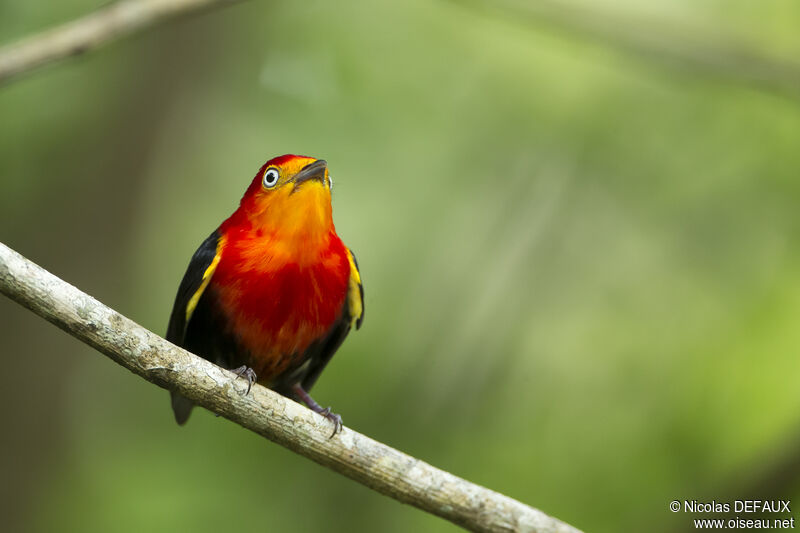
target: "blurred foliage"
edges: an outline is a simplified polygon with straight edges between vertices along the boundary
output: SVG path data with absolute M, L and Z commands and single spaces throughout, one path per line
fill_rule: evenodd
M 291 152 L 326 158 L 335 177 L 334 214 L 339 235 L 358 254 L 367 293 L 365 327 L 349 338 L 314 390 L 318 401 L 333 405 L 348 426 L 464 477 L 526 502 L 588 531 L 686 530 L 690 516 L 667 511 L 670 499 L 766 497 L 800 498 L 800 471 L 775 485 L 765 470 L 778 451 L 799 455 L 800 299 L 800 101 L 649 63 L 592 41 L 507 19 L 456 2 L 252 2 L 161 27 L 0 88 L 2 187 L 0 198 L 0 240 L 145 326 L 163 334 L 178 281 L 196 245 L 232 211 L 256 169 L 270 156 Z M 0 300 L 0 342 L 4 363 L 3 515 L 13 531 L 48 531 L 455 531 L 451 524 L 395 503 L 204 411 L 196 411 L 186 428 L 175 427 L 165 392 L 139 379 L 5 299 Z M 744 36 L 775 54 L 800 52 L 800 4 L 789 1 L 628 2 L 614 7 L 704 23 Z M 7 42 L 102 5 L 98 0 L 38 1 L 0 4 L 0 42 Z

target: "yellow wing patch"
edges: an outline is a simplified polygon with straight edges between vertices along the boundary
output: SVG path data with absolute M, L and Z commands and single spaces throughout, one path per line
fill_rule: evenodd
M 221 254 L 222 248 L 225 242 L 225 236 L 221 236 L 218 241 L 215 256 L 211 263 L 203 274 L 201 284 L 197 290 L 192 296 L 187 305 L 186 310 L 186 323 L 188 324 L 191 317 L 204 291 L 208 285 L 217 266 L 221 258 Z
M 363 289 L 359 270 L 351 250 L 347 249 L 347 253 L 350 266 L 350 276 L 348 294 L 348 305 L 351 316 L 351 327 L 356 326 L 356 328 L 360 327 L 363 316 Z

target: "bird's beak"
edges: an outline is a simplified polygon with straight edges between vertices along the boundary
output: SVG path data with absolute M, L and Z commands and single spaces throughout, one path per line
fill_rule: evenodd
M 317 160 L 305 166 L 301 171 L 296 174 L 292 180 L 295 184 L 295 188 L 299 186 L 302 183 L 309 180 L 317 180 L 324 184 L 325 184 L 325 177 L 327 166 L 326 160 Z

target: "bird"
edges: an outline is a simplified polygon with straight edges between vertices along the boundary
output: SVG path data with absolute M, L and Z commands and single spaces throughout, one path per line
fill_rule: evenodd
M 306 406 L 333 422 L 333 436 L 342 429 L 341 416 L 320 406 L 308 393 L 352 328 L 361 328 L 364 316 L 364 291 L 356 257 L 337 235 L 332 218 L 331 191 L 333 183 L 326 160 L 290 154 L 268 160 L 261 166 L 246 190 L 237 209 L 204 240 L 192 257 L 178 289 L 167 328 L 167 340 L 247 379 L 247 391 L 256 382 Z M 171 403 L 176 422 L 182 426 L 188 419 L 194 404 L 176 391 L 171 391 Z

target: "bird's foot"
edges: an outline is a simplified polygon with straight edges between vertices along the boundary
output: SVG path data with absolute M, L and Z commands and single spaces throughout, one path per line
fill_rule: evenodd
M 297 384 L 292 387 L 293 392 L 313 411 L 321 415 L 332 422 L 334 426 L 334 430 L 330 437 L 331 438 L 341 431 L 343 426 L 341 416 L 331 411 L 331 407 L 323 408 L 313 400 L 313 398 L 304 390 L 300 384 Z
M 252 386 L 257 380 L 257 376 L 254 370 L 245 365 L 231 370 L 239 378 L 243 378 L 247 379 L 248 384 L 247 389 L 244 395 L 249 395 Z
M 327 407 L 318 411 L 313 408 L 311 409 L 330 420 L 334 425 L 334 430 L 331 436 L 331 438 L 341 431 L 343 426 L 341 416 L 335 413 L 331 412 L 331 407 Z

